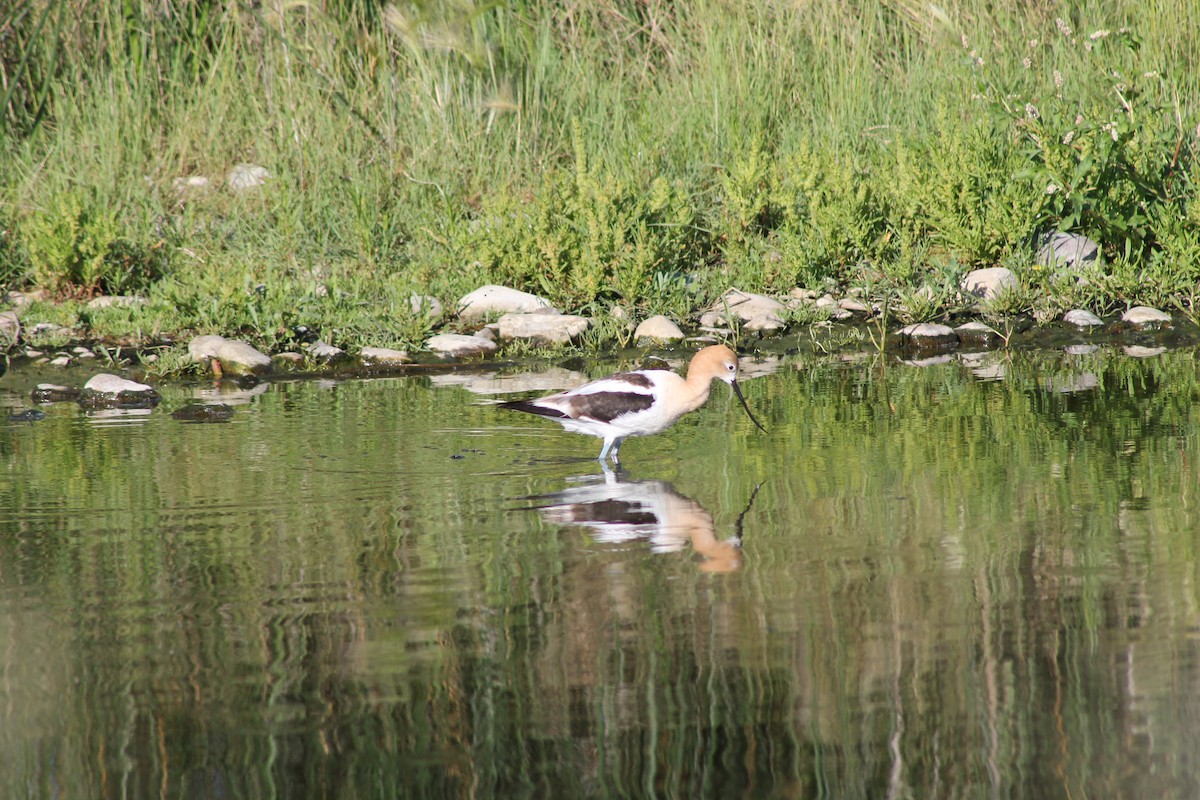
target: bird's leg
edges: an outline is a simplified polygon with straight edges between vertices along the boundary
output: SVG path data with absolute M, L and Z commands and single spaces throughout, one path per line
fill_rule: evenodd
M 619 467 L 619 450 L 623 439 L 615 439 L 613 445 L 611 452 L 611 458 L 614 465 Z
M 614 444 L 617 440 L 613 439 L 606 439 L 597 460 L 604 464 Z

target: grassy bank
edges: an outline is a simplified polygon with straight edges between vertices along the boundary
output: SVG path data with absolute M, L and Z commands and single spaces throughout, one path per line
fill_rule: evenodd
M 498 7 L 464 0 L 396 5 L 348 2 L 87 3 L 82 0 L 20 0 L 1 15 L 0 285 L 47 290 L 25 316 L 83 327 L 99 336 L 145 339 L 188 332 L 244 335 L 271 349 L 284 343 L 300 324 L 333 343 L 419 346 L 430 330 L 454 323 L 411 310 L 409 293 L 433 294 L 448 304 L 483 283 L 502 283 L 545 295 L 563 310 L 596 314 L 615 304 L 685 320 L 731 285 L 750 291 L 857 287 L 916 318 L 933 319 L 955 307 L 957 279 L 971 267 L 1005 265 L 1023 284 L 1001 310 L 1046 318 L 1079 304 L 1101 313 L 1141 302 L 1191 314 L 1200 275 L 1200 201 L 1196 200 L 1200 11 L 1185 1 L 1006 4 L 969 0 L 935 7 L 896 0 L 784 2 L 520 2 Z M 1083 232 L 1103 245 L 1104 256 L 1081 284 L 1035 263 L 1036 239 L 1051 230 Z M 236 193 L 225 184 L 232 166 L 260 164 L 273 176 L 260 188 Z M 96 293 L 140 293 L 149 303 L 136 309 L 87 310 L 81 302 Z

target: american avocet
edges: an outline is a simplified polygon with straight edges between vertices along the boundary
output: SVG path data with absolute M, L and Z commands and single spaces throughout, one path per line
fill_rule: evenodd
M 730 385 L 750 418 L 760 430 L 766 431 L 751 412 L 737 383 L 738 363 L 736 354 L 726 346 L 714 345 L 700 350 L 690 361 L 686 379 L 669 370 L 642 370 L 616 374 L 571 390 L 538 399 L 504 402 L 500 407 L 547 417 L 559 422 L 568 431 L 600 437 L 605 442 L 598 458 L 603 463 L 610 454 L 616 464 L 621 443 L 627 437 L 653 434 L 663 431 L 685 414 L 702 406 L 708 400 L 712 380 L 722 380 Z

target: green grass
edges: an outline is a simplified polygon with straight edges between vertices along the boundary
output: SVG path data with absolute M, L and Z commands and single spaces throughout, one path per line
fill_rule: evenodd
M 496 282 L 543 294 L 566 312 L 623 305 L 640 317 L 663 312 L 685 320 L 729 288 L 783 293 L 793 287 L 864 288 L 872 299 L 897 298 L 914 320 L 954 310 L 950 278 L 976 266 L 1011 265 L 1024 285 L 1008 312 L 1041 314 L 1072 301 L 1103 310 L 1143 302 L 1190 310 L 1200 274 L 1200 202 L 1196 198 L 1200 12 L 1182 0 L 1146 6 L 1132 2 L 993 4 L 972 0 L 936 7 L 891 0 L 674 4 L 665 0 L 490 4 L 462 0 L 389 6 L 338 1 L 289 3 L 85 3 L 80 0 L 19 0 L 0 13 L 0 101 L 0 285 L 44 288 L 60 299 L 123 291 L 147 296 L 146 308 L 84 320 L 103 335 L 238 334 L 280 346 L 302 325 L 341 346 L 415 345 L 442 323 L 407 310 L 410 292 L 435 295 L 448 305 L 481 283 Z M 1085 288 L 1052 285 L 1032 260 L 1038 235 L 1055 230 L 1080 231 L 1103 243 L 1105 262 Z M 263 189 L 236 194 L 224 184 L 231 166 L 258 163 L 273 174 Z M 622 328 L 609 325 L 588 344 L 621 343 Z M 180 193 L 176 180 L 209 177 L 209 186 Z M 933 300 L 912 300 L 926 286 Z

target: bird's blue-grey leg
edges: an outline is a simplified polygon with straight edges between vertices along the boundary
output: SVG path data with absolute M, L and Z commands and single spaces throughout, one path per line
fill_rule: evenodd
M 603 446 L 597 460 L 604 463 L 610 451 L 618 440 L 614 439 L 606 438 Z
M 614 441 L 611 453 L 611 457 L 613 464 L 619 466 L 619 450 L 623 440 L 619 438 Z

